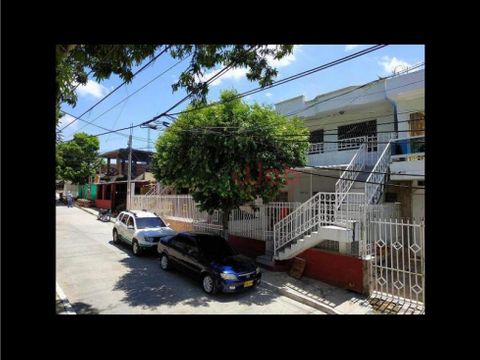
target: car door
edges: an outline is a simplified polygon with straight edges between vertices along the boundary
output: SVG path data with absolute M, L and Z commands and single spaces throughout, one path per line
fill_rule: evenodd
M 178 265 L 183 268 L 185 268 L 185 238 L 186 237 L 181 234 L 180 234 L 172 238 L 170 242 L 169 241 L 170 246 L 168 250 L 171 260 L 175 262 L 177 266 Z
M 116 223 L 116 228 L 120 239 L 123 240 L 124 236 L 124 232 L 126 224 L 124 222 L 127 216 L 125 213 L 121 213 L 118 217 Z
M 200 275 L 202 267 L 200 263 L 200 257 L 201 255 L 196 240 L 192 237 L 185 237 L 185 245 L 184 260 L 185 266 L 193 275 L 198 276 Z
M 133 238 L 135 230 L 135 224 L 133 216 L 130 215 L 129 214 L 126 223 L 126 225 L 124 230 L 125 236 L 126 241 L 131 244 L 133 242 Z

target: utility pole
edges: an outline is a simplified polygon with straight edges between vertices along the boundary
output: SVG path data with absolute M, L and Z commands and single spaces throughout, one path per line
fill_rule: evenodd
M 132 142 L 133 122 L 131 125 L 128 146 L 129 150 L 128 167 L 128 172 L 127 191 L 127 209 L 130 209 L 131 199 L 131 170 L 132 150 Z

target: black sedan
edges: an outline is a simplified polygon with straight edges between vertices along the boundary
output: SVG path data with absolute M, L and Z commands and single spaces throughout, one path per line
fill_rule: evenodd
M 160 267 L 166 271 L 173 267 L 183 270 L 201 280 L 204 292 L 212 295 L 218 291 L 229 292 L 235 292 L 254 287 L 260 283 L 261 275 L 260 268 L 249 258 L 239 254 L 223 237 L 212 235 L 184 232 L 176 235 L 163 237 L 159 241 L 157 250 L 160 255 Z

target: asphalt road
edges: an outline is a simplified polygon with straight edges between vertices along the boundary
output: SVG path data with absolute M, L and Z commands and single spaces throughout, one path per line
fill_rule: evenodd
M 80 209 L 58 205 L 56 209 L 56 279 L 77 314 L 324 314 L 320 311 L 282 296 L 266 284 L 240 294 L 217 294 L 211 297 L 204 293 L 198 282 L 177 271 L 164 272 L 160 269 L 157 254 L 149 254 L 142 257 L 134 257 L 129 246 L 125 244 L 113 245 L 111 236 L 113 224 L 100 222 L 92 215 Z

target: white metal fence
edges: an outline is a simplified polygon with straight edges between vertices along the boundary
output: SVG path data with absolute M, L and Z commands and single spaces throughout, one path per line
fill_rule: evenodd
M 368 220 L 367 233 L 367 252 L 369 261 L 370 293 L 372 297 L 393 301 L 401 309 L 406 312 L 420 313 L 424 311 L 425 297 L 425 284 L 424 277 L 425 273 L 424 240 L 424 222 L 419 223 L 400 220 L 378 220 Z
M 164 217 L 174 217 L 186 219 L 193 222 L 193 229 L 196 231 L 208 232 L 218 234 L 222 231 L 222 215 L 221 211 L 214 211 L 212 215 L 199 209 L 190 195 L 133 195 L 131 209 L 144 209 L 154 212 Z M 273 225 L 289 214 L 299 206 L 299 202 L 292 203 L 288 202 L 272 202 L 267 204 L 252 207 L 248 206 L 244 206 L 231 212 L 229 222 L 229 233 L 232 234 L 262 240 L 273 239 Z

